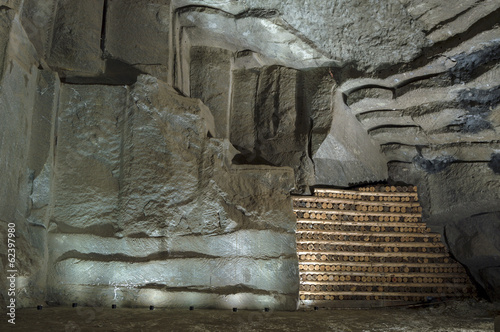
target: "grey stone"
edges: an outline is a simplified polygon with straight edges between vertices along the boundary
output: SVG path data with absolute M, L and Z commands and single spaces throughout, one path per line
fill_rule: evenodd
M 423 208 L 424 221 L 436 231 L 442 230 L 448 223 L 478 214 L 498 211 L 498 201 L 500 197 L 499 177 L 488 167 L 486 162 L 474 163 L 453 163 L 440 172 L 431 174 L 413 164 L 400 163 L 394 162 L 389 165 L 389 176 L 393 181 L 413 184 L 418 187 L 419 199 Z
M 365 131 L 359 122 L 350 114 L 349 110 L 345 108 L 343 101 L 342 91 L 338 90 L 333 93 L 332 100 L 334 100 L 332 107 L 333 114 L 331 127 L 328 135 L 313 156 L 315 168 L 315 176 L 317 184 L 347 187 L 360 182 L 369 181 L 375 182 L 385 180 L 387 176 L 386 160 L 373 140 Z
M 255 115 L 258 111 L 256 107 L 256 94 L 259 76 L 258 70 L 249 70 L 242 69 L 238 70 L 234 70 L 232 74 L 233 79 L 232 84 L 230 124 L 230 142 L 240 151 L 243 156 L 252 156 L 256 154 L 255 147 L 256 136 Z
M 122 301 L 130 301 L 148 287 L 154 293 L 160 286 L 165 288 L 158 294 L 159 298 L 169 297 L 168 293 L 188 289 L 192 292 L 211 293 L 211 306 L 224 307 L 216 298 L 237 292 L 249 292 L 278 308 L 293 308 L 298 289 L 298 272 L 293 231 L 296 223 L 290 210 L 288 193 L 293 183 L 292 169 L 258 166 L 230 166 L 235 152 L 228 142 L 208 137 L 213 121 L 209 112 L 198 100 L 181 96 L 166 84 L 152 77 L 142 76 L 132 88 L 76 85 L 63 85 L 61 93 L 61 107 L 56 165 L 56 189 L 53 233 L 49 242 L 50 251 L 48 296 L 54 301 L 64 302 L 67 296 L 82 298 L 69 289 L 57 285 L 71 284 L 102 289 L 99 296 L 105 304 L 114 300 L 102 286 L 132 289 Z M 249 308 L 258 307 L 250 294 L 249 302 L 240 306 Z M 115 103 L 103 104 L 102 97 L 114 95 Z M 80 273 L 92 266 L 95 276 Z M 280 303 L 273 302 L 274 293 L 284 297 Z M 176 306 L 180 303 L 178 299 L 168 305 Z M 273 200 L 265 200 L 271 193 L 275 196 Z
M 50 200 L 50 193 L 51 189 L 50 185 L 51 175 L 51 168 L 47 163 L 38 176 L 34 179 L 33 184 L 32 192 L 30 196 L 32 203 L 32 209 L 39 209 L 44 207 L 48 205 Z
M 37 51 L 39 56 L 42 61 L 48 55 L 52 31 L 57 5 L 57 0 L 25 0 L 23 3 L 21 19 L 22 24 L 27 34 L 29 39 Z
M 170 1 L 138 1 L 128 0 L 124 1 L 118 0 L 112 0 L 107 2 L 105 29 L 105 48 L 106 56 L 118 59 L 126 63 L 131 64 L 143 71 L 147 73 L 153 74 L 157 77 L 166 79 L 168 75 L 169 36 L 170 18 L 170 9 L 169 5 Z
M 296 97 L 299 92 L 301 79 L 300 72 L 289 68 L 278 66 L 269 66 L 260 70 L 252 68 L 235 70 L 232 75 L 231 99 L 231 142 L 240 150 L 241 154 L 236 161 L 242 163 L 261 163 L 279 166 L 288 166 L 294 168 L 296 189 L 300 192 L 306 191 L 308 187 L 313 184 L 313 166 L 308 153 L 308 134 L 310 123 L 307 112 L 302 108 L 302 100 Z
M 373 3 L 361 1 L 330 1 L 326 0 L 297 2 L 293 0 L 282 1 L 246 0 L 247 5 L 258 8 L 276 8 L 290 25 L 332 58 L 344 64 L 353 59 L 359 69 L 371 70 L 389 63 L 406 62 L 410 61 L 419 54 L 419 49 L 427 44 L 418 22 L 409 15 L 404 6 L 400 2 L 383 3 L 379 2 Z M 387 52 L 391 48 L 398 49 L 397 54 Z M 315 23 L 319 21 L 324 22 L 320 25 Z M 376 16 L 376 20 L 367 19 Z M 362 48 L 357 46 L 363 44 Z
M 190 85 L 189 97 L 198 98 L 202 100 L 204 104 L 208 106 L 214 117 L 215 125 L 215 136 L 221 138 L 228 138 L 229 130 L 228 108 L 231 80 L 231 63 L 232 53 L 226 50 L 222 50 L 217 48 L 201 47 L 192 47 L 190 57 L 190 75 L 189 79 Z
M 303 72 L 303 78 L 298 87 L 298 91 L 304 91 L 303 100 L 305 111 L 309 115 L 311 124 L 310 150 L 310 154 L 314 155 L 317 151 L 322 143 L 326 138 L 330 130 L 332 123 L 331 101 L 332 91 L 336 86 L 336 81 L 333 75 L 334 69 L 319 68 L 315 70 L 311 70 Z
M 44 221 L 33 221 L 31 214 L 31 197 L 35 172 L 30 167 L 37 165 L 39 174 L 48 156 L 46 147 L 52 143 L 46 138 L 50 136 L 53 107 L 43 111 L 36 103 L 40 100 L 38 91 L 44 84 L 41 73 L 37 68 L 37 54 L 18 18 L 14 11 L 2 8 L 0 16 L 11 20 L 9 30 L 0 30 L 0 37 L 7 41 L 2 53 L 4 71 L 0 81 L 0 181 L 2 183 L 0 193 L 0 212 L 2 240 L 0 247 L 0 255 L 3 262 L 7 262 L 7 224 L 15 224 L 16 246 L 16 258 L 14 269 L 18 271 L 16 282 L 16 303 L 19 307 L 32 306 L 44 298 L 46 274 L 46 249 Z M 13 267 L 1 264 L 4 269 L 0 272 L 2 290 L 0 297 L 7 301 L 7 287 L 3 287 L 6 279 L 4 274 Z M 43 114 L 48 116 L 49 126 L 42 125 L 38 122 Z M 43 148 L 39 156 L 45 160 L 39 160 L 31 154 L 39 148 Z M 46 201 L 40 205 L 45 205 Z
M 500 212 L 495 212 L 476 215 L 447 224 L 445 230 L 446 240 L 451 252 L 456 259 L 466 266 L 474 278 L 482 287 L 488 297 L 492 300 L 498 300 L 500 296 L 499 288 L 500 284 Z
M 2 50 L 6 49 L 9 43 L 11 26 L 14 13 L 12 10 L 4 9 L 0 11 L 0 46 Z M 4 70 L 6 66 L 6 53 L 1 51 L 0 56 L 0 79 L 3 78 Z
M 106 227 L 115 227 L 118 200 L 121 136 L 127 101 L 128 92 L 126 87 L 79 85 L 64 84 L 61 88 L 58 119 L 57 140 L 55 163 L 56 176 L 54 186 L 55 207 L 53 214 L 52 221 L 60 227 L 67 225 L 75 229 L 83 230 L 88 227 Z
M 104 62 L 102 58 L 101 41 L 101 31 L 104 0 L 99 0 L 81 1 L 76 3 L 70 0 L 62 0 L 57 2 L 57 6 L 50 43 L 50 51 L 47 56 L 47 61 L 50 66 L 56 70 L 63 76 L 90 76 L 97 75 L 104 72 Z
M 47 162 L 52 160 L 52 147 L 54 143 L 54 127 L 55 119 L 58 107 L 58 100 L 60 84 L 58 75 L 51 71 L 41 70 L 38 77 L 38 83 L 35 99 L 31 126 L 30 145 L 28 164 L 29 169 L 33 170 L 35 178 L 39 175 L 44 167 L 47 167 Z

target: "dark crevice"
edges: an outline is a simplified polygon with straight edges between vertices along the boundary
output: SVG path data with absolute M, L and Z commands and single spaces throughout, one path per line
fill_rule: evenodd
M 213 259 L 228 260 L 246 258 L 257 261 L 296 259 L 296 255 L 262 256 L 258 257 L 250 256 L 218 256 L 192 251 L 160 251 L 144 256 L 132 256 L 121 253 L 108 254 L 94 253 L 83 253 L 76 250 L 71 250 L 58 257 L 55 263 L 59 263 L 66 260 L 71 259 L 82 261 L 96 262 L 135 263 L 145 263 L 157 261 L 163 261 L 181 259 Z
M 185 251 L 181 252 L 169 251 L 160 251 L 143 257 L 131 256 L 121 253 L 111 254 L 89 253 L 82 253 L 76 250 L 71 250 L 58 257 L 56 263 L 69 259 L 76 259 L 82 261 L 114 262 L 119 262 L 136 263 L 156 261 L 171 259 L 205 258 L 219 258 L 219 257 L 202 253 Z
M 416 125 L 403 125 L 385 124 L 387 125 L 383 125 L 377 126 L 372 128 L 367 131 L 370 134 L 377 134 L 379 130 L 380 131 L 382 132 L 386 130 L 401 129 L 411 129 L 415 128 L 421 130 L 423 129 L 420 126 Z
M 245 18 L 249 17 L 258 18 L 265 18 L 267 19 L 276 17 L 280 15 L 279 11 L 272 9 L 256 8 L 252 8 L 237 14 L 234 17 L 237 19 Z
M 235 58 L 240 58 L 248 56 L 250 56 L 255 52 L 249 49 L 244 49 L 246 50 L 242 50 L 235 53 Z
M 178 14 L 181 14 L 189 12 L 197 12 L 204 13 L 204 12 L 212 14 L 221 14 L 227 17 L 235 17 L 232 13 L 225 11 L 221 9 L 208 6 L 200 5 L 187 5 L 189 6 L 185 6 L 177 8 L 176 8 L 175 12 Z
M 68 234 L 77 234 L 92 235 L 102 237 L 116 237 L 115 234 L 123 230 L 117 226 L 111 223 L 105 223 L 97 224 L 83 228 L 77 227 L 61 222 L 57 222 L 57 233 Z
M 465 9 L 464 10 L 449 18 L 440 22 L 437 24 L 432 28 L 426 31 L 424 29 L 424 32 L 428 35 L 440 29 L 445 25 L 458 19 L 464 14 L 468 12 L 472 9 L 476 7 L 477 3 L 475 5 Z M 483 2 L 483 0 L 480 1 Z
M 382 152 L 389 151 L 397 150 L 403 148 L 416 148 L 417 145 L 414 145 L 396 142 L 387 142 L 389 143 L 384 143 L 380 145 L 381 150 Z M 430 145 L 424 145 L 424 147 L 428 147 Z
M 107 16 L 108 0 L 104 0 L 103 9 L 102 21 L 101 30 L 101 34 L 100 47 L 102 52 L 102 56 L 104 59 L 106 52 L 105 48 L 106 34 L 106 26 Z
M 412 162 L 401 160 L 395 159 L 391 159 L 390 161 L 389 159 L 387 163 L 389 167 L 390 164 L 396 164 L 394 163 L 403 164 L 410 165 L 414 163 Z
M 474 286 L 477 292 L 477 296 L 484 298 L 488 298 L 488 294 L 485 291 L 482 285 L 478 283 L 476 277 L 472 274 L 471 270 L 468 266 L 464 264 L 456 257 L 454 252 L 451 249 L 453 246 L 450 245 L 450 241 L 448 232 L 449 226 L 450 225 L 445 225 L 442 235 L 443 235 L 441 240 L 449 250 L 449 254 L 451 258 L 463 266 L 469 279 Z
M 208 287 L 204 285 L 195 286 L 177 287 L 171 287 L 165 284 L 149 283 L 144 285 L 136 287 L 139 289 L 153 289 L 160 290 L 173 293 L 178 292 L 191 292 L 224 295 L 247 293 L 262 295 L 274 296 L 279 295 L 287 295 L 294 296 L 297 294 L 285 294 L 274 291 L 270 291 L 257 288 L 250 285 L 240 284 L 231 285 L 225 286 L 215 286 Z
M 61 82 L 68 84 L 112 85 L 133 85 L 137 80 L 138 76 L 146 73 L 129 64 L 117 59 L 106 59 L 106 69 L 104 73 L 98 76 L 92 77 L 71 76 L 61 77 Z
M 483 142 L 458 142 L 439 144 L 424 144 L 426 145 L 418 144 L 413 145 L 411 144 L 407 144 L 396 142 L 392 142 L 384 143 L 380 145 L 382 149 L 398 149 L 403 147 L 407 147 L 414 148 L 418 146 L 422 149 L 442 149 L 458 147 L 469 146 L 491 146 L 495 144 L 500 144 L 500 141 L 485 141 Z
M 445 72 L 446 73 L 424 75 L 416 79 L 411 79 L 406 81 L 402 84 L 398 85 L 395 91 L 394 97 L 397 98 L 404 96 L 407 93 L 417 89 L 424 88 L 435 88 L 451 86 L 452 79 L 449 73 Z

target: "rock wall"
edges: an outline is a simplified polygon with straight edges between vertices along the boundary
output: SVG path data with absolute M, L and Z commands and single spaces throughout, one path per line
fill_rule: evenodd
M 1 242 L 0 246 L 1 260 L 1 297 L 4 302 L 7 298 L 6 270 L 18 270 L 16 304 L 20 306 L 31 305 L 45 298 L 46 263 L 47 259 L 46 231 L 49 215 L 49 193 L 52 159 L 52 136 L 55 114 L 54 95 L 58 93 L 59 85 L 57 74 L 37 68 L 38 54 L 28 38 L 16 10 L 3 6 L 0 10 L 0 47 L 2 51 L 0 58 L 0 112 L 1 116 L 0 127 L 0 160 L 1 164 L 0 179 Z M 11 267 L 7 254 L 7 225 L 15 224 L 16 239 L 15 264 Z
M 500 194 L 500 118 L 498 1 L 462 1 L 457 5 L 435 0 L 364 1 L 98 0 L 77 2 L 66 0 L 4 0 L 0 2 L 0 141 L 1 299 L 5 301 L 6 225 L 16 223 L 18 305 L 32 306 L 46 300 L 52 303 L 70 303 L 178 306 L 295 308 L 298 289 L 298 274 L 290 193 L 308 193 L 316 185 L 347 187 L 361 183 L 383 181 L 417 184 L 426 222 L 444 234 L 452 254 L 466 266 L 487 297 L 498 300 L 498 257 L 495 234 Z
M 230 166 L 234 150 L 226 140 L 208 137 L 211 114 L 207 107 L 195 99 L 181 97 L 164 83 L 149 76 L 143 76 L 130 88 L 122 86 L 63 85 L 61 89 L 56 165 L 54 211 L 49 238 L 50 258 L 49 265 L 48 300 L 58 303 L 86 303 L 136 305 L 257 308 L 266 307 L 294 310 L 297 295 L 298 275 L 294 239 L 294 218 L 289 208 L 289 193 L 293 175 L 291 169 L 260 166 Z

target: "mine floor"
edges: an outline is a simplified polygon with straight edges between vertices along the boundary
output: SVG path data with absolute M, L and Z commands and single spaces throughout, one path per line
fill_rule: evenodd
M 454 302 L 423 308 L 347 309 L 337 309 L 301 310 L 292 312 L 276 311 L 265 312 L 261 311 L 203 310 L 159 309 L 149 310 L 149 308 L 122 308 L 68 307 L 43 307 L 42 311 L 34 308 L 20 309 L 16 312 L 16 326 L 8 324 L 5 315 L 0 324 L 0 331 L 163 331 L 330 331 L 444 331 L 448 332 L 463 331 L 494 331 L 494 319 L 500 315 L 500 305 L 493 305 L 488 302 Z

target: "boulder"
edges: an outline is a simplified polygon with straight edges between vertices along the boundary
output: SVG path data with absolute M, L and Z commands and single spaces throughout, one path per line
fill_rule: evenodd
M 487 297 L 491 300 L 500 300 L 500 212 L 494 212 L 475 215 L 467 218 L 458 220 L 445 226 L 445 233 L 446 241 L 452 254 L 456 259 L 467 267 L 474 280 L 479 284 Z

